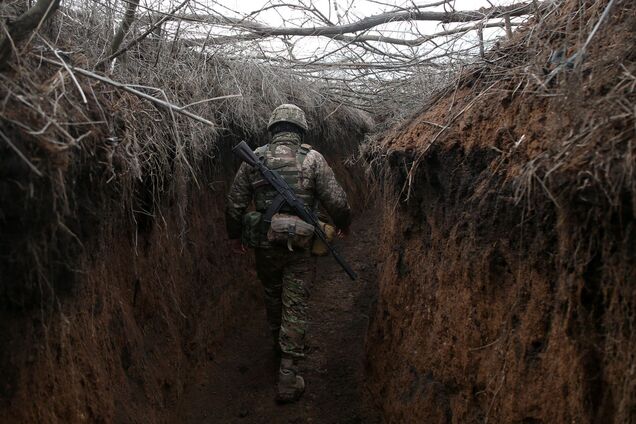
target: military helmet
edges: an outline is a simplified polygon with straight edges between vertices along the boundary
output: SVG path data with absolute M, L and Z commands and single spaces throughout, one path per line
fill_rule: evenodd
M 273 111 L 268 124 L 268 130 L 275 124 L 279 122 L 288 122 L 297 125 L 305 131 L 309 130 L 308 129 L 307 120 L 306 122 L 305 114 L 302 109 L 297 106 L 293 104 L 282 104 Z

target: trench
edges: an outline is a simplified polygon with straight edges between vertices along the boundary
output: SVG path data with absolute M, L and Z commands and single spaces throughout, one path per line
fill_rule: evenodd
M 241 256 L 227 250 L 224 216 L 225 197 L 236 166 L 228 150 L 223 148 L 205 176 L 205 188 L 194 185 L 186 186 L 181 209 L 171 201 L 160 205 L 153 203 L 152 186 L 141 180 L 136 187 L 132 219 L 121 215 L 115 207 L 97 215 L 109 220 L 79 218 L 71 228 L 84 239 L 84 246 L 70 250 L 78 256 L 59 272 L 71 279 L 54 274 L 50 286 L 3 286 L 3 295 L 10 298 L 15 306 L 1 309 L 0 334 L 5 341 L 0 352 L 0 373 L 4 382 L 0 394 L 0 423 L 40 422 L 291 423 L 378 423 L 377 411 L 370 405 L 365 384 L 365 338 L 377 291 L 377 270 L 373 247 L 378 237 L 378 209 L 365 187 L 360 169 L 343 166 L 343 157 L 352 146 L 326 150 L 328 159 L 346 189 L 355 212 L 350 236 L 337 242 L 338 248 L 360 277 L 352 282 L 331 257 L 314 258 L 314 274 L 309 289 L 309 319 L 305 358 L 299 365 L 308 387 L 300 402 L 282 406 L 275 402 L 278 361 L 266 323 L 262 286 L 256 277 L 252 250 Z M 104 201 L 93 192 L 77 200 L 82 209 Z M 64 239 L 57 255 L 65 255 L 64 247 L 72 242 Z M 25 236 L 18 226 L 13 243 Z M 21 268 L 3 268 L 16 275 Z
M 262 288 L 255 274 L 252 253 L 237 256 L 227 248 L 223 211 L 225 195 L 237 166 L 228 149 L 243 136 L 239 121 L 230 123 L 224 136 L 199 131 L 197 141 L 214 140 L 190 156 L 196 172 L 185 171 L 163 113 L 103 89 L 97 93 L 113 114 L 113 126 L 95 126 L 79 148 L 53 152 L 45 141 L 9 122 L 0 121 L 1 127 L 45 173 L 39 178 L 7 145 L 0 143 L 0 393 L 0 423 L 474 423 L 636 423 L 636 203 L 635 46 L 636 40 L 634 2 L 618 1 L 607 31 L 599 31 L 586 54 L 580 71 L 564 69 L 545 85 L 541 72 L 550 72 L 552 53 L 581 39 L 572 26 L 595 23 L 603 0 L 588 8 L 569 0 L 561 10 L 517 33 L 426 100 L 419 112 L 382 134 L 361 156 L 366 168 L 351 160 L 368 129 L 337 104 L 314 111 L 314 121 L 323 123 L 309 142 L 326 155 L 356 210 L 352 234 L 337 245 L 361 278 L 352 283 L 330 257 L 316 258 L 310 289 L 307 358 L 299 364 L 308 386 L 300 402 L 279 406 L 274 400 L 278 364 L 266 324 Z M 143 111 L 162 125 L 151 129 L 160 141 L 154 146 L 139 121 L 125 115 Z M 9 115 L 14 119 L 23 112 L 22 99 L 3 92 Z M 31 62 L 43 84 L 54 72 Z M 93 122 L 104 118 L 104 111 L 85 110 Z M 71 102 L 61 98 L 60 109 L 76 110 Z M 262 143 L 264 134 L 250 134 L 252 144 Z M 147 160 L 146 168 L 135 166 L 139 158 Z M 47 124 L 31 117 L 39 129 Z
M 364 342 L 373 300 L 376 295 L 376 264 L 367 250 L 378 237 L 376 208 L 372 208 L 357 217 L 346 240 L 339 243 L 339 248 L 360 277 L 352 282 L 331 257 L 314 258 L 314 278 L 310 280 L 308 310 L 309 320 L 306 342 L 306 358 L 299 363 L 300 371 L 306 381 L 306 390 L 301 400 L 295 404 L 279 405 L 274 401 L 276 378 L 279 360 L 273 349 L 262 300 L 242 323 L 231 330 L 217 351 L 203 364 L 194 371 L 177 406 L 176 421 L 187 423 L 215 422 L 222 423 L 377 423 L 378 416 L 365 399 L 365 355 Z

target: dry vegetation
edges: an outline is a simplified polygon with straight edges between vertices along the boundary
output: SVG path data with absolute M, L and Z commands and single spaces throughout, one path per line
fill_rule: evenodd
M 309 140 L 327 153 L 351 152 L 372 123 L 369 114 L 329 100 L 320 82 L 303 80 L 281 68 L 198 51 L 160 38 L 142 39 L 114 63 L 98 64 L 113 43 L 113 26 L 119 23 L 120 11 L 105 15 L 103 5 L 93 3 L 71 8 L 66 3 L 22 40 L 10 39 L 11 50 L 0 72 L 0 340 L 0 422 L 159 422 L 175 412 L 174 403 L 187 383 L 188 372 L 207 360 L 227 329 L 234 327 L 254 305 L 258 289 L 247 257 L 237 257 L 225 249 L 209 249 L 226 243 L 222 215 L 224 194 L 235 163 L 228 149 L 243 137 L 255 146 L 266 141 L 265 125 L 273 108 L 283 102 L 295 102 L 306 110 L 314 131 Z M 25 2 L 2 2 L 2 16 L 18 17 L 25 9 Z M 138 37 L 139 27 L 135 25 L 123 40 L 124 44 Z M 14 32 L 9 24 L 2 34 Z
M 20 199 L 4 212 L 4 223 L 18 239 L 4 238 L 3 250 L 10 276 L 3 284 L 4 297 L 21 304 L 20 295 L 8 294 L 22 285 L 20 275 L 26 274 L 29 297 L 50 266 L 64 268 L 69 246 L 82 244 L 78 218 L 82 203 L 90 203 L 91 216 L 99 216 L 100 203 L 109 202 L 136 222 L 142 215 L 161 216 L 161 203 L 173 198 L 182 208 L 190 186 L 201 187 L 207 167 L 228 164 L 213 159 L 228 146 L 220 141 L 246 137 L 256 143 L 265 136 L 263 131 L 271 109 L 283 102 L 295 102 L 307 111 L 311 127 L 316 128 L 310 141 L 340 154 L 349 154 L 357 136 L 371 129 L 373 115 L 378 121 L 393 122 L 452 72 L 457 60 L 467 61 L 485 41 L 473 35 L 487 27 L 509 28 L 530 11 L 553 7 L 550 3 L 531 3 L 466 12 L 455 11 L 449 1 L 398 9 L 387 8 L 382 14 L 360 20 L 349 10 L 339 10 L 334 24 L 311 3 L 294 6 L 276 2 L 243 16 L 214 2 L 205 5 L 188 0 L 160 8 L 152 3 L 40 0 L 29 9 L 22 1 L 3 2 L 0 8 L 8 21 L 3 24 L 2 50 L 0 147 L 6 152 L 2 190 L 3 198 Z M 269 9 L 284 14 L 289 8 L 302 14 L 280 28 L 268 28 L 257 19 Z M 299 61 L 295 44 L 313 36 L 331 39 L 320 53 Z M 428 20 L 459 23 L 436 34 L 423 37 L 415 23 Z M 382 35 L 382 24 L 396 20 L 405 24 L 402 41 Z M 302 28 L 324 25 L 332 29 L 305 32 Z M 29 237 L 19 235 L 26 227 L 34 231 Z M 441 12 L 428 11 L 439 4 L 445 7 Z M 49 245 L 62 245 L 60 256 Z M 94 191 L 81 201 L 90 186 Z M 397 44 L 407 50 L 394 51 Z
M 203 190 L 214 190 L 213 200 L 199 202 L 218 213 L 220 192 L 232 163 L 227 148 L 242 137 L 257 145 L 265 138 L 264 126 L 274 106 L 293 101 L 307 111 L 313 131 L 310 141 L 329 154 L 350 156 L 363 134 L 401 122 L 401 126 L 376 136 L 364 146 L 365 157 L 388 193 L 386 244 L 413 243 L 413 252 L 387 252 L 387 300 L 396 290 L 414 303 L 433 301 L 415 294 L 430 269 L 417 268 L 418 277 L 409 276 L 408 265 L 422 261 L 424 243 L 412 235 L 427 228 L 426 213 L 443 218 L 448 201 L 462 213 L 436 236 L 488 255 L 494 251 L 461 233 L 476 223 L 494 228 L 485 241 L 498 244 L 516 230 L 502 256 L 517 275 L 544 266 L 552 281 L 535 280 L 537 298 L 550 304 L 554 325 L 539 347 L 543 349 L 552 337 L 570 341 L 581 358 L 601 365 L 587 368 L 581 403 L 626 423 L 633 416 L 635 329 L 634 297 L 635 121 L 636 70 L 633 48 L 634 7 L 629 0 L 530 2 L 463 12 L 452 9 L 452 0 L 386 10 L 362 19 L 345 7 L 329 17 L 308 0 L 295 5 L 274 1 L 249 14 L 229 10 L 215 1 L 204 4 L 187 0 L 164 7 L 136 1 L 39 1 L 29 10 L 22 0 L 0 3 L 3 18 L 0 57 L 0 311 L 14 312 L 45 303 L 41 310 L 62 310 L 61 294 L 73 291 L 73 281 L 84 278 L 77 258 L 92 248 L 94 240 L 130 239 L 136 256 L 150 227 L 176 230 L 177 240 L 162 238 L 175 258 L 187 243 L 196 195 Z M 515 316 L 528 289 L 497 296 L 514 301 L 482 330 L 487 340 L 469 334 L 467 351 L 487 356 L 494 345 L 486 383 L 476 386 L 477 407 L 465 416 L 486 420 L 505 412 L 516 400 L 513 386 L 502 392 L 515 340 Z M 376 330 L 376 351 L 392 365 L 406 362 L 397 347 L 405 341 Z M 464 276 L 487 266 L 458 252 L 457 274 L 447 266 L 442 270 L 472 291 Z M 301 15 L 274 28 L 258 18 L 270 10 Z M 415 311 L 402 308 L 401 299 L 394 311 L 405 314 L 406 337 L 417 337 Z M 434 21 L 445 23 L 435 34 L 421 34 L 417 22 Z M 336 166 L 351 187 L 367 184 L 346 172 L 352 161 Z M 310 55 L 302 44 L 310 37 L 328 40 Z M 8 352 L 0 352 L 0 378 L 14 361 Z M 488 28 L 500 28 L 507 39 L 488 39 Z M 528 241 L 533 232 L 546 236 L 545 245 Z M 591 399 L 608 386 L 612 399 Z M 383 33 L 387 24 L 401 22 L 395 33 Z M 94 261 L 106 281 L 112 271 Z M 414 365 L 435 367 L 420 355 Z M 435 329 L 433 320 L 422 327 L 421 335 Z M 130 265 L 124 252 L 117 257 L 123 268 Z M 397 319 L 382 321 L 392 331 Z M 61 314 L 59 331 L 68 333 Z M 484 379 L 465 371 L 462 378 Z M 119 226 L 124 236 L 112 237 Z M 529 251 L 535 264 L 525 261 Z M 55 363 L 53 352 L 45 360 Z
M 382 377 L 375 382 L 376 399 L 394 420 L 435 420 L 450 413 L 461 421 L 476 420 L 510 422 L 633 422 L 636 387 L 631 376 L 636 346 L 634 312 L 636 184 L 635 108 L 636 100 L 635 14 L 633 1 L 566 1 L 563 6 L 543 13 L 485 56 L 484 63 L 469 66 L 450 84 L 430 99 L 420 112 L 409 121 L 366 146 L 369 163 L 388 187 L 387 244 L 398 245 L 383 270 L 381 296 L 385 298 L 376 315 L 386 317 L 375 325 L 375 338 L 379 346 L 372 349 L 376 376 L 403 373 L 395 385 L 440 385 L 436 395 L 408 403 L 398 387 L 385 387 Z M 393 367 L 381 358 L 398 356 L 401 362 L 414 364 L 411 371 Z M 405 327 L 427 329 L 425 337 L 403 333 Z M 401 306 L 409 303 L 426 305 L 426 312 Z M 451 363 L 443 362 L 445 357 L 457 358 Z M 468 398 L 467 408 L 458 406 Z

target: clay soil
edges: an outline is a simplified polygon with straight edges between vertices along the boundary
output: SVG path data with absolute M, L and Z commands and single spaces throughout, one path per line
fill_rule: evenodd
M 339 248 L 348 261 L 359 274 L 358 280 L 352 282 L 331 257 L 316 258 L 316 267 L 318 271 L 310 290 L 309 317 L 310 321 L 307 338 L 307 358 L 299 364 L 307 385 L 306 392 L 299 403 L 278 406 L 274 399 L 278 360 L 274 352 L 270 335 L 266 322 L 264 305 L 262 301 L 254 312 L 232 331 L 208 361 L 193 373 L 179 403 L 174 422 L 191 423 L 243 423 L 247 424 L 266 423 L 372 423 L 379 422 L 373 411 L 365 407 L 364 364 L 364 344 L 370 306 L 376 293 L 376 268 L 374 259 L 369 256 L 369 249 L 378 237 L 376 226 L 371 225 L 376 214 L 371 210 L 354 222 L 351 235 L 340 243 Z
M 457 82 L 417 116 L 384 138 L 385 183 L 391 196 L 384 204 L 381 242 L 385 260 L 379 270 L 379 295 L 368 338 L 368 382 L 373 399 L 388 423 L 636 423 L 634 378 L 636 249 L 634 179 L 634 115 L 617 115 L 615 104 L 635 105 L 634 85 L 624 88 L 622 69 L 636 72 L 634 2 L 624 2 L 609 15 L 607 27 L 589 48 L 584 70 L 563 75 L 547 89 L 526 82 L 516 63 L 541 75 L 550 65 L 547 56 L 563 42 L 562 34 L 577 33 L 571 27 L 573 13 L 585 12 L 583 22 L 594 24 L 608 3 L 569 1 L 553 16 L 492 53 L 492 62 L 462 75 Z M 585 134 L 571 143 L 572 136 L 583 129 Z M 599 175 L 593 183 L 585 180 L 585 175 Z

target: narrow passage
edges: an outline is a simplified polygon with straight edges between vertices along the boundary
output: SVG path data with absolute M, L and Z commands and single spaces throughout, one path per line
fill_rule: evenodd
M 355 219 L 350 236 L 336 244 L 346 259 L 359 274 L 358 280 L 352 282 L 331 257 L 316 258 L 316 276 L 310 290 L 309 311 L 310 320 L 306 345 L 308 357 L 299 365 L 307 384 L 306 392 L 298 403 L 279 406 L 274 400 L 278 360 L 273 351 L 262 301 L 258 310 L 245 320 L 245 324 L 229 335 L 215 357 L 200 370 L 182 395 L 178 411 L 181 423 L 240 423 L 244 424 L 269 423 L 292 423 L 347 424 L 380 422 L 364 401 L 364 343 L 371 305 L 376 293 L 376 267 L 374 249 L 378 234 L 374 219 L 374 209 L 367 209 L 365 213 Z

